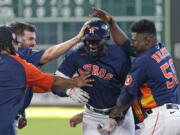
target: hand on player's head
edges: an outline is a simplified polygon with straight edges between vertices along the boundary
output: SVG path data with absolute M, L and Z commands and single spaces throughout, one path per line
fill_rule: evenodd
M 81 39 L 84 35 L 84 31 L 89 23 L 93 21 L 91 20 L 89 20 L 85 22 L 82 27 L 78 35 L 78 38 Z
M 89 15 L 91 17 L 96 17 L 107 23 L 109 23 L 112 18 L 112 16 L 108 13 L 105 11 L 95 7 L 92 7 L 92 10 L 96 11 L 94 13 Z

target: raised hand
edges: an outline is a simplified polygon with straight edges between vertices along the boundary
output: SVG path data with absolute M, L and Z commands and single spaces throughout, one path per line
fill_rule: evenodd
M 105 11 L 98 8 L 92 7 L 92 11 L 93 10 L 96 12 L 88 16 L 92 17 L 96 17 L 107 23 L 109 23 L 111 21 L 112 17 L 110 14 Z
M 78 35 L 77 36 L 80 40 L 84 35 L 84 30 L 85 30 L 87 26 L 92 20 L 89 20 L 85 22 L 82 27 Z

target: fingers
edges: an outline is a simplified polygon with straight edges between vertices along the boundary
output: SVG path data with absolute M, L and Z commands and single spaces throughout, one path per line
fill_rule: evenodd
M 85 105 L 88 101 L 89 99 L 90 98 L 88 93 L 79 88 L 74 88 L 70 90 L 72 91 L 68 92 L 67 91 L 67 95 L 69 93 L 69 96 L 75 101 L 79 103 L 81 103 Z
M 89 99 L 86 98 L 82 96 L 79 97 L 79 102 L 85 104 L 87 103 Z
M 92 87 L 92 85 L 93 87 L 92 82 L 94 82 L 94 79 L 89 79 L 90 75 L 91 76 L 90 72 L 85 72 L 81 74 L 80 77 L 74 78 L 78 80 L 77 87 L 81 87 L 85 86 Z
M 94 79 L 87 79 L 92 76 L 91 75 L 89 72 L 84 72 L 81 76 L 81 78 L 82 76 L 85 82 L 85 86 L 86 86 L 92 87 L 92 85 L 93 87 L 92 82 L 94 82 Z
M 83 37 L 84 33 L 85 30 L 87 26 L 92 20 L 89 20 L 85 22 L 80 31 L 78 35 L 79 39 L 81 39 Z
M 86 98 L 87 99 L 91 98 L 90 97 L 88 93 L 84 91 L 83 92 L 82 96 Z
M 92 10 L 93 10 L 96 12 L 88 16 L 91 17 L 96 17 L 107 23 L 112 19 L 112 16 L 108 13 L 105 11 L 98 8 L 93 7 Z
M 71 127 L 76 127 L 80 122 L 81 124 L 82 120 L 83 114 L 81 112 L 80 114 L 74 115 L 69 121 L 69 123 Z
M 88 16 L 93 17 L 99 17 L 104 14 L 104 11 L 98 8 L 92 7 L 92 11 L 93 10 L 96 12 Z
M 69 122 L 70 126 L 71 127 L 76 127 L 76 124 L 71 118 Z
M 96 11 L 95 12 L 100 14 L 103 13 L 103 10 L 100 9 L 95 7 L 92 7 L 92 10 Z
M 87 20 L 89 21 L 86 21 L 84 25 L 86 26 L 93 21 L 91 20 Z
M 85 71 L 80 75 L 82 76 L 91 75 L 91 72 Z
M 109 117 L 110 115 L 110 119 L 111 118 L 121 117 L 122 115 L 122 114 L 118 112 L 121 112 L 117 109 L 113 109 L 110 113 Z
M 27 124 L 27 120 L 25 119 L 20 119 L 19 121 L 18 128 L 20 129 L 24 128 Z
M 86 80 L 88 78 L 91 77 L 91 74 L 85 74 L 87 75 L 83 75 Z
M 94 81 L 95 80 L 89 79 L 88 79 L 86 83 L 83 85 L 89 87 L 93 87 L 93 84 L 90 83 Z
M 86 92 L 80 89 L 78 93 L 79 96 L 80 94 L 80 96 L 85 98 L 88 99 L 90 98 L 89 94 Z

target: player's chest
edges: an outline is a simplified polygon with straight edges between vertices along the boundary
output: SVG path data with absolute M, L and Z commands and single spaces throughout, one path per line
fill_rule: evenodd
M 87 71 L 91 73 L 92 75 L 105 80 L 109 80 L 113 78 L 115 76 L 120 73 L 120 68 L 118 64 L 114 64 L 114 63 L 108 60 L 104 59 L 95 59 L 97 60 L 91 59 L 81 59 L 83 60 L 78 60 L 78 62 L 77 69 L 80 74 L 84 72 L 85 71 Z

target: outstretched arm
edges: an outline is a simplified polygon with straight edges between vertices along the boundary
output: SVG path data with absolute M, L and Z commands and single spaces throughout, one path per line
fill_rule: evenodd
M 109 24 L 110 28 L 110 29 L 112 36 L 113 39 L 116 44 L 121 45 L 125 43 L 127 41 L 128 37 L 124 31 L 119 27 L 113 18 L 114 17 L 105 11 L 98 8 L 93 7 L 92 10 L 96 11 L 94 13 L 89 16 L 92 17 L 96 17 Z
M 70 98 L 76 102 L 81 103 L 85 105 L 88 101 L 90 97 L 89 98 L 89 94 L 82 89 L 80 88 L 72 88 L 70 89 L 65 90 L 67 91 L 53 90 L 52 92 L 57 95 L 61 97 L 65 97 L 69 96 Z M 59 71 L 56 71 L 55 74 L 55 76 L 64 77 L 62 78 L 70 79 L 70 77 L 66 76 L 66 75 Z M 75 73 L 73 77 L 75 77 L 78 75 L 76 74 Z
M 73 38 L 65 42 L 61 43 L 57 45 L 55 45 L 47 49 L 42 56 L 40 60 L 40 64 L 46 64 L 48 62 L 57 58 L 65 53 L 70 49 L 76 44 L 80 41 L 84 34 L 84 30 L 86 27 L 88 23 L 87 21 L 82 27 L 78 35 L 77 35 Z

